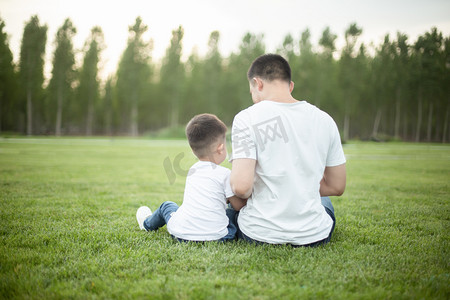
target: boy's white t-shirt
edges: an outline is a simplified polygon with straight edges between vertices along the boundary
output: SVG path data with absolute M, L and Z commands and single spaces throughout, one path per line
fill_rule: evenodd
M 232 159 L 248 158 L 257 160 L 253 190 L 246 206 L 241 209 L 238 219 L 240 230 L 246 235 L 256 240 L 269 243 L 287 243 L 302 245 L 319 241 L 328 237 L 332 227 L 332 219 L 326 212 L 321 202 L 319 190 L 321 181 L 326 166 L 337 166 L 346 162 L 338 130 L 334 120 L 326 113 L 305 101 L 293 103 L 279 103 L 266 100 L 253 105 L 237 114 L 233 122 L 232 133 L 233 152 Z
M 230 170 L 226 168 L 211 162 L 199 161 L 190 168 L 186 181 L 183 202 L 182 204 L 169 220 L 167 226 L 169 233 L 178 238 L 194 241 L 206 241 L 217 240 L 227 235 L 229 220 L 226 214 L 226 199 L 234 195 L 231 189 L 230 182 Z

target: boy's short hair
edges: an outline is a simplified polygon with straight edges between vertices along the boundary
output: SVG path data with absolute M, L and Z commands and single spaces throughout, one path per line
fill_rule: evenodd
M 285 81 L 289 83 L 291 82 L 291 69 L 288 62 L 281 56 L 276 54 L 265 54 L 255 59 L 249 69 L 247 75 L 249 81 L 255 77 L 258 77 L 264 80 L 270 81 L 277 80 Z
M 227 129 L 226 125 L 216 116 L 212 114 L 205 114 L 207 113 L 194 116 L 188 123 L 186 127 L 186 135 L 190 146 L 196 156 L 200 158 L 205 157 L 209 155 L 211 150 L 210 147 L 221 138 L 224 138 L 226 133 Z

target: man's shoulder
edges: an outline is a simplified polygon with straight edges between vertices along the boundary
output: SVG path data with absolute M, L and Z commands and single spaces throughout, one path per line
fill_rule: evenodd
M 261 101 L 246 108 L 242 110 L 238 113 L 235 115 L 234 120 L 243 120 L 248 121 L 251 116 L 257 116 L 262 112 L 270 110 L 271 103 L 270 102 L 272 101 Z
M 309 113 L 318 115 L 319 116 L 324 119 L 329 120 L 333 120 L 331 116 L 325 111 L 313 104 L 309 103 L 305 101 L 305 105 L 309 111 Z

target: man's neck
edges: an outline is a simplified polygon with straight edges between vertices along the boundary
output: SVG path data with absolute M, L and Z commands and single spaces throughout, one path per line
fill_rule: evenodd
M 299 101 L 295 99 L 295 97 L 294 99 L 290 93 L 267 93 L 269 94 L 265 95 L 264 100 L 271 101 L 279 103 L 295 103 Z
M 291 94 L 290 89 L 289 91 L 289 86 L 286 86 L 286 83 L 281 81 L 275 81 L 271 82 L 264 82 L 265 86 L 264 87 L 265 89 L 263 97 L 263 100 L 266 100 L 281 103 L 294 103 L 298 102 Z

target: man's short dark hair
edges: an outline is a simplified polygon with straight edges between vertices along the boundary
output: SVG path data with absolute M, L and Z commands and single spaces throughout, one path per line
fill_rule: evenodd
M 210 146 L 219 140 L 219 138 L 224 138 L 226 133 L 227 129 L 226 125 L 216 116 L 212 114 L 205 114 L 207 113 L 194 116 L 188 123 L 186 127 L 186 135 L 190 146 L 194 153 L 198 157 L 204 157 L 208 155 L 210 150 Z
M 277 80 L 285 81 L 289 83 L 291 82 L 291 69 L 288 62 L 281 56 L 276 54 L 265 54 L 255 59 L 249 69 L 247 75 L 249 82 L 253 77 L 258 77 L 264 80 L 270 81 Z

